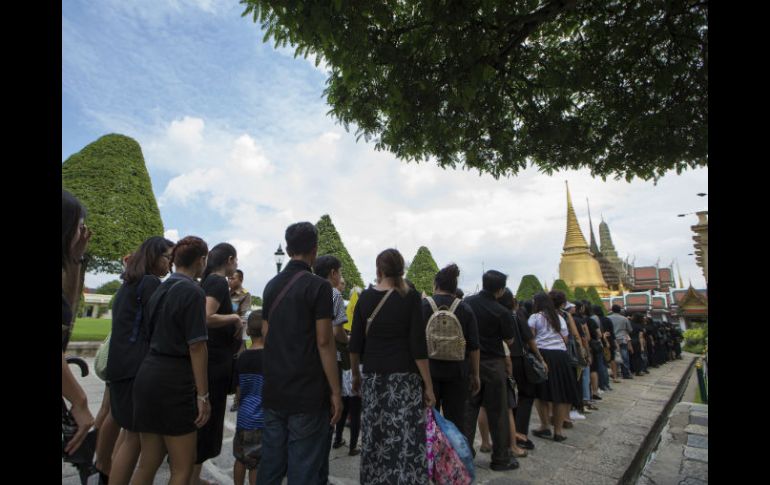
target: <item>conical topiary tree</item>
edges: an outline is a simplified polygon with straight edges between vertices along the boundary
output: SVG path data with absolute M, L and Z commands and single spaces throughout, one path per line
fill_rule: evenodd
M 332 255 L 336 257 L 341 261 L 342 267 L 342 274 L 346 283 L 343 295 L 345 299 L 349 299 L 350 289 L 356 286 L 363 288 L 364 286 L 360 273 L 348 251 L 345 247 L 338 232 L 332 222 L 329 215 L 323 215 L 316 225 L 319 237 L 318 248 L 318 256 L 327 255 Z
M 603 303 L 599 294 L 595 287 L 591 286 L 586 292 L 587 298 L 591 303 L 592 305 L 596 305 L 603 306 Z
M 575 299 L 580 300 L 589 300 L 587 293 L 583 288 L 579 287 L 575 289 L 574 294 Z
M 516 293 L 516 297 L 517 301 L 522 302 L 522 301 L 532 299 L 534 295 L 545 290 L 535 275 L 525 275 L 522 279 Z
M 418 292 L 424 292 L 428 295 L 433 295 L 433 285 L 435 277 L 439 270 L 438 266 L 433 258 L 431 253 L 427 247 L 421 246 L 418 250 L 410 265 L 406 276 L 415 286 Z
M 110 134 L 102 137 L 71 156 L 62 165 L 62 187 L 72 193 L 86 207 L 88 214 L 86 224 L 93 232 L 86 254 L 89 263 L 81 267 L 80 289 L 87 271 L 103 272 L 117 274 L 122 271 L 122 257 L 137 249 L 142 242 L 152 236 L 162 236 L 165 232 L 140 145 L 134 139 L 118 134 Z
M 569 302 L 575 300 L 575 296 L 568 286 L 565 281 L 561 279 L 557 279 L 552 286 L 552 290 L 555 290 L 564 292 Z

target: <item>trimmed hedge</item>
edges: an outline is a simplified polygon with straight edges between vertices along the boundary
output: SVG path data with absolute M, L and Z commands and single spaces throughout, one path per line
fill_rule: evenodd
M 414 257 L 410 265 L 406 276 L 415 286 L 418 292 L 424 292 L 430 296 L 433 294 L 433 286 L 435 277 L 439 270 L 438 266 L 433 258 L 431 253 L 427 247 L 421 246 Z
M 569 302 L 575 301 L 575 295 L 565 282 L 561 278 L 554 281 L 552 286 L 552 290 L 560 291 L 564 292 Z
M 586 292 L 587 298 L 592 304 L 592 305 L 596 305 L 603 306 L 603 303 L 599 294 L 595 287 L 590 286 Z
M 345 247 L 338 232 L 332 222 L 329 215 L 323 215 L 316 225 L 319 234 L 318 251 L 318 256 L 327 255 L 332 255 L 336 257 L 341 261 L 342 267 L 342 275 L 346 283 L 345 290 L 343 293 L 344 299 L 349 299 L 350 289 L 356 286 L 364 288 L 364 284 L 359 271 L 348 251 Z
M 520 302 L 531 299 L 538 293 L 544 291 L 543 287 L 535 275 L 524 275 L 516 292 L 516 298 L 518 302 Z

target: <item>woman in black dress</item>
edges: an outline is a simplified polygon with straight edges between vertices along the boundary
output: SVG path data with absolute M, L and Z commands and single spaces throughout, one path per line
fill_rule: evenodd
M 234 359 L 242 343 L 242 322 L 239 315 L 233 311 L 228 282 L 227 278 L 234 274 L 238 264 L 236 249 L 228 243 L 220 243 L 213 247 L 209 253 L 207 265 L 201 283 L 206 296 L 206 324 L 208 328 L 208 373 L 211 408 L 211 417 L 208 423 L 200 429 L 198 434 L 197 455 L 193 476 L 200 483 L 208 483 L 200 478 L 201 466 L 205 460 L 218 456 L 221 452 L 227 395 L 231 388 Z
M 644 364 L 642 358 L 642 346 L 641 342 L 644 338 L 643 324 L 644 316 L 640 313 L 634 313 L 631 318 L 632 332 L 630 336 L 633 353 L 631 356 L 631 367 L 636 376 L 641 376 L 644 369 Z
M 72 373 L 66 361 L 65 354 L 73 326 L 73 313 L 72 308 L 76 306 L 81 291 L 80 284 L 81 265 L 85 264 L 84 255 L 92 232 L 85 225 L 86 210 L 74 195 L 62 189 L 62 365 L 62 397 L 71 403 L 70 413 L 77 424 L 77 431 L 64 448 L 66 453 L 73 454 L 80 446 L 94 422 L 94 418 L 89 409 L 86 394 Z
M 106 370 L 112 419 L 123 429 L 124 436 L 115 449 L 110 474 L 110 482 L 117 485 L 128 484 L 140 453 L 139 435 L 135 430 L 133 423 L 133 387 L 136 374 L 149 349 L 152 330 L 149 324 L 148 307 L 152 295 L 161 283 L 161 279 L 169 273 L 172 254 L 173 242 L 162 237 L 154 236 L 145 241 L 129 259 L 125 271 L 122 276 L 123 283 L 114 298 L 113 307 L 112 329 Z
M 140 433 L 141 455 L 131 483 L 135 485 L 152 485 L 157 469 L 168 452 L 171 475 L 169 485 L 187 485 L 191 478 L 196 454 L 197 430 L 208 421 L 210 413 L 207 367 L 207 338 L 205 293 L 195 281 L 205 270 L 208 247 L 202 239 L 189 235 L 178 242 L 173 249 L 172 258 L 176 272 L 160 285 L 150 299 L 147 311 L 152 333 L 149 352 L 143 361 L 134 379 L 133 400 L 135 430 Z

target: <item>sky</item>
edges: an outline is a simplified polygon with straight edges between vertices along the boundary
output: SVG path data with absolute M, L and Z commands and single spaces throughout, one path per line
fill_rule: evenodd
M 428 246 L 440 268 L 453 261 L 461 267 L 460 287 L 473 294 L 481 285 L 482 270 L 497 269 L 509 275 L 508 285 L 515 291 L 523 274 L 533 274 L 550 287 L 557 275 L 566 228 L 566 180 L 570 190 L 582 231 L 588 240 L 588 197 L 595 235 L 602 217 L 609 225 L 618 255 L 641 265 L 679 266 L 685 286 L 706 287 L 702 272 L 695 262 L 691 226 L 698 222 L 694 214 L 681 218 L 676 215 L 707 209 L 708 197 L 697 197 L 698 192 L 708 192 L 708 168 L 668 174 L 657 182 L 594 179 L 587 170 L 558 172 L 549 177 L 532 167 L 514 177 L 498 179 L 466 170 L 443 170 L 431 162 L 405 163 L 348 132 L 332 118 L 322 94 L 327 76 L 325 65 L 262 41 L 264 33 L 235 0 L 101 0 L 97 2 L 65 0 L 62 5 L 62 162 L 105 134 L 118 133 L 134 138 L 141 146 L 167 236 L 174 241 L 189 234 L 201 237 L 212 247 L 221 241 L 235 245 L 246 288 L 257 296 L 276 271 L 274 254 L 289 224 L 300 221 L 316 222 L 328 213 L 367 284 L 375 279 L 375 256 L 385 248 L 396 247 L 409 263 L 421 245 Z M 86 286 L 93 288 L 118 276 L 110 274 L 87 274 Z

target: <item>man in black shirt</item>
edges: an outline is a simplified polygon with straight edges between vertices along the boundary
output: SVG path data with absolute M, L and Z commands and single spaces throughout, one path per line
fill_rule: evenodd
M 491 270 L 483 274 L 483 289 L 479 294 L 468 297 L 464 300 L 474 312 L 478 325 L 480 349 L 480 366 L 481 392 L 469 400 L 468 413 L 465 433 L 473 449 L 479 409 L 482 405 L 486 408 L 493 446 L 490 468 L 497 471 L 517 469 L 519 465 L 515 457 L 511 456 L 506 380 L 507 376 L 503 341 L 510 345 L 514 336 L 514 322 L 511 312 L 496 301 L 505 291 L 507 276 L 499 271 Z
M 323 460 L 329 459 L 324 452 L 328 446 L 329 426 L 338 422 L 342 408 L 340 382 L 337 374 L 336 351 L 332 331 L 332 290 L 329 281 L 310 273 L 317 254 L 318 236 L 316 228 L 308 221 L 290 225 L 286 231 L 286 249 L 291 259 L 286 268 L 266 285 L 263 295 L 263 327 L 265 335 L 263 404 L 265 428 L 263 436 L 262 459 L 257 478 L 259 484 L 280 484 L 286 475 L 290 484 L 318 483 L 321 479 Z

